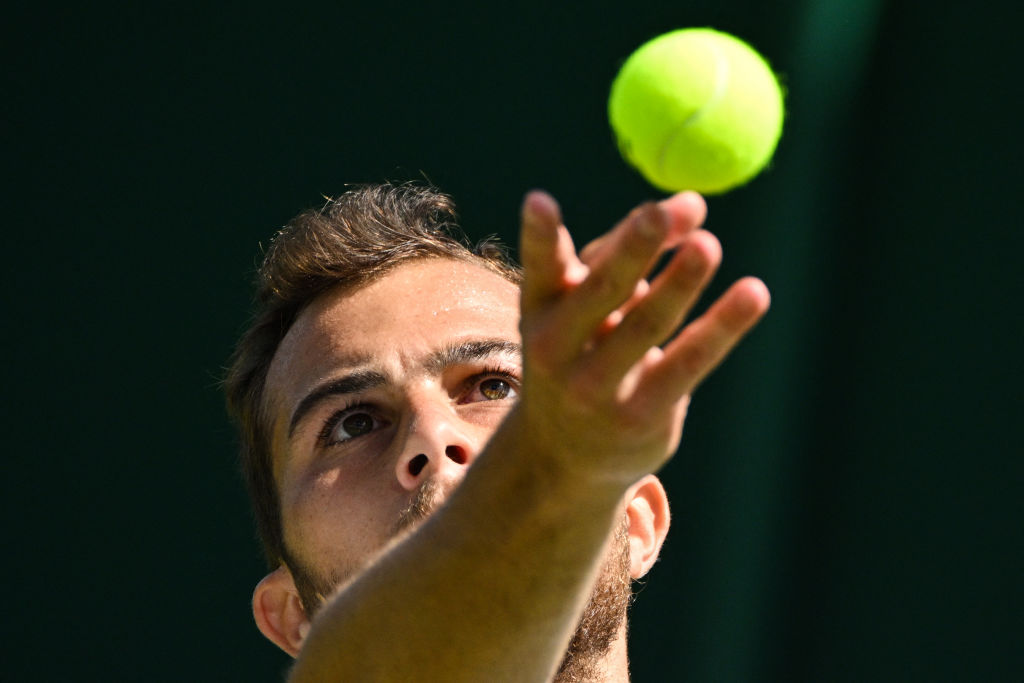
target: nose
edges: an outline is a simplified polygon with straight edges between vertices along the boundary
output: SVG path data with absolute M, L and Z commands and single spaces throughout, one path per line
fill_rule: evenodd
M 480 443 L 471 426 L 464 423 L 449 405 L 419 405 L 411 410 L 404 443 L 396 465 L 396 477 L 403 488 L 409 491 L 416 490 L 426 479 L 437 478 L 454 482 L 461 479 L 468 467 L 477 456 Z

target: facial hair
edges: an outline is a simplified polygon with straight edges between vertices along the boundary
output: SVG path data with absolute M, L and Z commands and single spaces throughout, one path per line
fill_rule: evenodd
M 291 573 L 305 613 L 310 620 L 328 598 L 341 585 L 357 574 L 363 568 L 362 564 L 351 564 L 333 568 L 331 574 L 326 576 L 315 570 L 300 559 L 286 547 L 284 551 L 284 561 Z M 418 488 L 407 507 L 401 511 L 389 537 L 393 539 L 410 532 L 436 510 L 446 498 L 445 489 L 434 480 L 428 480 Z
M 620 628 L 625 625 L 628 608 L 632 600 L 632 580 L 629 572 L 630 568 L 628 522 L 625 518 L 618 528 L 612 542 L 611 551 L 603 566 L 553 683 L 582 683 L 596 680 L 601 659 L 608 653 L 619 634 Z
M 582 683 L 594 680 L 598 673 L 600 661 L 610 650 L 626 620 L 627 611 L 632 599 L 628 530 L 628 521 L 624 518 L 615 533 L 609 555 L 601 569 L 585 608 L 554 679 L 554 683 Z M 360 571 L 361 566 L 352 566 L 335 569 L 331 576 L 325 577 L 297 560 L 291 553 L 286 552 L 285 561 L 290 570 L 307 616 L 310 620 L 336 588 Z M 433 513 L 447 497 L 441 486 L 431 480 L 420 487 L 406 508 L 401 512 L 393 530 L 393 536 L 409 533 Z

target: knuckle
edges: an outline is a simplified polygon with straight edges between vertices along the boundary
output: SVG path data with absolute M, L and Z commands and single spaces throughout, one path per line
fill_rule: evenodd
M 712 354 L 704 346 L 698 345 L 693 345 L 684 349 L 679 355 L 677 361 L 677 365 L 687 374 L 691 376 L 700 376 L 705 372 L 712 359 Z
M 660 339 L 665 333 L 662 320 L 650 311 L 645 309 L 636 309 L 627 317 L 625 333 L 628 338 L 633 340 L 638 339 L 647 340 L 656 339 Z
M 627 275 L 613 268 L 593 271 L 584 283 L 584 295 L 588 298 L 610 306 L 619 303 L 627 298 L 635 286 Z
M 656 255 L 662 240 L 655 234 L 646 232 L 642 233 L 633 232 L 621 240 L 617 261 L 640 265 L 644 264 Z
M 614 291 L 616 282 L 612 274 L 606 269 L 592 271 L 585 283 L 586 293 L 590 296 L 601 299 L 605 299 Z

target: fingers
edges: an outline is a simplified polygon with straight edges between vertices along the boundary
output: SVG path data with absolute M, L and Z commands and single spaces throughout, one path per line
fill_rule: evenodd
M 621 377 L 651 348 L 668 340 L 682 323 L 721 262 L 721 248 L 717 239 L 707 231 L 699 230 L 689 234 L 673 258 L 640 300 L 629 302 L 629 309 L 622 319 L 596 346 L 586 363 L 600 375 L 595 380 L 594 391 L 615 392 L 614 378 Z
M 706 217 L 707 208 L 703 198 L 695 192 L 683 192 L 657 203 L 669 217 L 669 227 L 662 246 L 663 252 L 679 247 L 691 233 L 702 225 Z M 617 326 L 627 314 L 646 294 L 649 288 L 646 280 L 640 280 L 632 297 L 608 316 L 598 332 L 599 339 Z M 613 252 L 613 231 L 588 243 L 580 253 L 580 261 L 590 266 L 605 259 L 609 252 Z
M 766 312 L 770 304 L 770 295 L 766 286 L 757 278 L 747 277 L 735 283 L 702 315 L 691 323 L 665 347 L 663 355 L 655 367 L 650 368 L 638 382 L 633 394 L 640 410 L 661 411 L 664 406 L 673 404 L 693 390 L 725 357 L 730 351 Z
M 609 315 L 637 293 L 638 285 L 653 265 L 659 253 L 669 226 L 668 216 L 656 205 L 652 203 L 640 207 L 611 232 L 615 248 L 609 252 L 610 256 L 589 266 L 589 272 L 579 285 L 559 300 L 546 321 L 542 334 L 546 339 L 545 347 L 549 349 L 548 362 L 555 364 L 571 363 L 592 341 L 608 323 Z
M 722 360 L 768 309 L 770 298 L 767 288 L 755 277 L 736 282 L 708 310 L 677 332 L 721 261 L 721 246 L 711 234 L 699 229 L 706 207 L 698 194 L 685 193 L 637 208 L 603 237 L 590 243 L 578 257 L 554 199 L 541 192 L 530 192 L 523 201 L 521 255 L 525 270 L 521 323 L 524 351 L 522 410 L 539 443 L 556 444 L 550 454 L 589 472 L 610 473 L 634 481 L 638 473 L 654 471 L 669 458 L 678 442 L 690 393 Z M 677 251 L 651 283 L 645 280 L 660 255 L 671 248 Z
M 650 290 L 650 283 L 645 279 L 641 279 L 637 283 L 633 293 L 628 300 L 617 309 L 611 312 L 604 320 L 599 328 L 595 337 L 595 341 L 602 339 L 619 325 L 629 311 L 633 309 L 636 305 L 645 298 Z
M 667 214 L 669 223 L 662 249 L 672 249 L 679 245 L 686 234 L 703 224 L 706 217 L 707 207 L 702 197 L 694 192 L 683 192 L 658 202 L 658 206 Z M 580 260 L 589 266 L 613 256 L 617 233 L 628 229 L 628 216 L 626 221 L 621 222 L 616 228 L 586 245 L 580 252 Z
M 587 270 L 577 259 L 571 237 L 562 222 L 559 206 L 551 196 L 541 191 L 531 191 L 524 199 L 521 212 L 520 256 L 524 267 L 524 280 L 522 288 L 522 305 L 524 312 L 533 310 L 544 301 L 576 284 L 586 276 Z
M 631 373 L 650 349 L 668 340 L 680 326 L 721 261 L 721 247 L 712 234 L 696 228 L 705 217 L 704 199 L 694 193 L 681 193 L 658 204 L 641 205 L 601 239 L 588 245 L 585 260 L 577 257 L 555 200 L 543 192 L 530 192 L 523 203 L 521 253 L 526 273 L 522 292 L 524 321 L 529 318 L 531 357 L 539 365 L 562 374 L 568 371 L 599 394 L 622 393 L 622 379 Z M 749 279 L 736 284 L 664 349 L 657 363 L 643 363 L 642 370 L 634 375 L 636 391 L 651 394 L 643 401 L 661 405 L 668 399 L 673 405 L 712 370 L 767 309 L 770 296 L 761 281 Z M 681 248 L 652 284 L 643 278 L 668 245 Z
M 521 257 L 526 273 L 526 281 L 523 288 L 524 310 L 528 310 L 540 302 L 582 282 L 593 268 L 608 270 L 612 262 L 619 259 L 619 250 L 634 238 L 638 220 L 644 212 L 651 212 L 650 203 L 636 209 L 609 232 L 588 244 L 577 259 L 568 230 L 563 225 L 559 207 L 551 196 L 541 191 L 532 191 L 525 196 L 522 207 Z M 688 233 L 703 223 L 706 216 L 706 205 L 702 197 L 694 192 L 683 192 L 657 203 L 657 208 L 661 210 L 656 220 L 665 227 L 658 226 L 663 233 L 660 251 L 676 248 Z

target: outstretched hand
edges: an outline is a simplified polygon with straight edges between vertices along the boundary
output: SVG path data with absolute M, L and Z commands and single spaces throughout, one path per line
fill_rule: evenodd
M 607 233 L 577 252 L 554 199 L 541 191 L 530 192 L 523 202 L 520 250 L 525 272 L 521 305 L 521 328 L 524 347 L 524 384 L 520 406 L 522 425 L 563 467 L 576 474 L 626 486 L 663 465 L 677 449 L 690 395 L 768 309 L 771 296 L 763 283 L 754 277 L 738 280 L 701 315 L 679 329 L 720 263 L 722 250 L 715 236 L 700 228 L 706 214 L 704 199 L 692 192 L 681 193 L 663 201 L 641 205 Z M 650 283 L 645 279 L 660 256 L 675 249 L 670 261 Z

